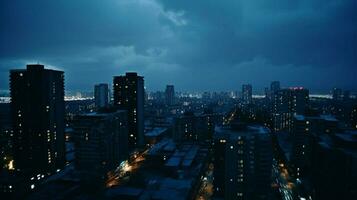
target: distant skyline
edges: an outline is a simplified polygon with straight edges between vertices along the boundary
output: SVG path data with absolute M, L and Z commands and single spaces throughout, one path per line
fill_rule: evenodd
M 254 0 L 191 1 L 181 0 L 116 0 L 98 1 L 92 0 L 60 1 L 48 1 L 2 0 L 0 6 L 0 90 L 8 90 L 9 69 L 25 68 L 26 64 L 41 63 L 47 67 L 65 71 L 65 85 L 67 91 L 92 91 L 95 83 L 112 83 L 113 76 L 121 75 L 130 70 L 144 76 L 146 88 L 151 91 L 164 90 L 167 84 L 174 84 L 177 91 L 241 91 L 241 84 L 252 83 L 254 93 L 263 92 L 264 87 L 269 87 L 271 81 L 277 80 L 281 82 L 282 87 L 301 86 L 308 88 L 313 93 L 328 93 L 333 87 L 337 87 L 357 92 L 357 12 L 357 0 L 298 0 L 293 2 L 281 0 L 268 0 L 264 1 Z

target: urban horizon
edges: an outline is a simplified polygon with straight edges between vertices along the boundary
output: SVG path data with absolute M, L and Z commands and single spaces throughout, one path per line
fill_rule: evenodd
M 68 0 L 54 1 L 0 0 L 0 199 L 39 200 L 282 200 L 357 200 L 357 0 L 351 0 L 263 0 L 104 0 Z
M 253 85 L 253 95 L 260 97 L 265 94 L 264 93 L 264 88 L 268 86 L 270 83 L 272 81 L 277 81 L 281 82 L 278 80 L 272 80 L 268 82 L 264 85 L 263 86 L 258 88 L 254 86 L 255 85 L 250 82 L 242 83 L 241 84 L 237 84 L 237 87 L 232 89 L 216 90 L 209 90 L 211 89 L 203 90 L 205 89 L 200 90 L 196 90 L 176 89 L 177 92 L 182 93 L 191 94 L 195 94 L 196 96 L 205 92 L 236 92 L 240 90 L 241 89 L 239 85 L 247 84 L 251 84 Z M 350 91 L 354 99 L 355 96 L 353 95 L 357 93 L 355 90 L 349 90 L 349 88 L 339 87 L 332 87 L 328 89 L 318 90 L 312 90 L 308 87 L 304 86 L 303 84 L 299 84 L 285 85 L 282 83 L 282 88 L 301 87 L 308 88 L 312 94 L 313 95 L 322 95 L 327 97 L 328 98 L 332 97 L 332 94 L 333 88 L 341 88 L 346 89 Z M 81 89 L 65 89 L 65 95 L 68 96 L 76 96 L 72 94 L 74 94 L 78 92 L 81 93 L 85 93 L 89 94 L 93 91 L 93 87 L 91 88 Z M 170 84 L 174 84 L 172 83 L 167 83 L 162 85 L 162 88 L 152 89 L 145 87 L 145 90 L 149 92 L 164 91 L 166 85 Z M 7 96 L 11 92 L 7 89 L 3 88 L 4 89 L 0 89 L 0 95 Z M 92 85 L 103 83 L 111 85 L 110 81 L 104 81 L 100 82 L 92 83 Z M 48 65 L 49 69 L 64 71 L 56 68 L 50 68 L 52 67 Z M 116 75 L 112 75 L 112 78 L 113 77 L 121 74 L 114 74 Z M 13 68 L 16 69 L 25 69 L 20 67 L 18 68 Z M 123 72 L 124 75 L 127 72 Z M 139 72 L 135 72 L 139 74 L 141 73 Z M 65 83 L 65 88 L 66 88 L 66 84 Z M 47 67 L 47 65 L 43 66 Z M 27 63 L 30 64 L 32 63 Z

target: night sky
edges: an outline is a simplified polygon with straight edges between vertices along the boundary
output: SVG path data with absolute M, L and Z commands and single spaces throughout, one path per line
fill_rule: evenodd
M 315 92 L 328 92 L 333 86 L 357 91 L 357 0 L 226 0 L 169 0 L 165 1 L 145 0 L 32 0 L 0 0 L 0 89 L 8 90 L 9 69 L 25 67 L 26 63 L 40 63 L 52 68 L 64 70 L 66 78 L 66 90 L 91 90 L 94 84 L 100 82 L 112 83 L 112 76 L 122 74 L 128 71 L 136 71 L 145 77 L 145 85 L 150 90 L 163 90 L 166 84 L 175 84 L 176 90 L 187 91 L 224 90 L 240 90 L 243 83 L 252 83 L 255 91 L 261 91 L 273 80 L 280 80 L 283 86 L 305 86 Z

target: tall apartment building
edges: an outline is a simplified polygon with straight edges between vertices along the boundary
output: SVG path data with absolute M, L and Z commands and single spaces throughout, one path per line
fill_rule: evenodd
M 251 104 L 252 102 L 252 85 L 248 84 L 244 84 L 243 86 L 242 84 L 242 100 L 243 104 Z
M 27 65 L 27 69 L 11 70 L 10 73 L 11 108 L 11 113 L 13 125 L 13 134 L 14 165 L 17 171 L 28 172 L 32 174 L 48 174 L 64 167 L 65 161 L 64 120 L 64 73 L 60 71 L 45 69 L 43 65 L 35 64 L 37 65 Z
M 222 117 L 217 114 L 206 114 L 196 115 L 191 112 L 189 112 L 184 115 L 174 119 L 175 120 L 172 132 L 172 136 L 175 141 L 179 143 L 187 141 L 194 142 L 199 142 L 210 141 L 213 137 L 215 126 L 219 121 Z
M 301 87 L 292 87 L 294 88 L 283 89 L 276 92 L 274 96 L 273 102 L 273 106 L 272 111 L 274 127 L 273 127 L 275 131 L 286 130 L 291 131 L 292 121 L 294 115 L 303 115 L 308 107 L 309 103 L 309 90 L 305 89 Z
M 120 110 L 118 111 L 110 112 L 92 113 L 76 116 L 74 119 L 74 133 L 73 133 L 75 148 L 75 167 L 80 173 L 83 180 L 90 181 L 94 179 L 103 179 L 108 171 L 113 170 L 124 160 L 128 159 L 128 134 L 127 111 Z
M 291 134 L 290 136 L 292 141 L 291 159 L 290 157 L 291 162 L 292 170 L 296 177 L 303 177 L 311 172 L 312 156 L 314 149 L 314 145 L 320 135 L 327 134 L 332 134 L 338 132 L 338 120 L 334 117 L 330 115 L 309 116 L 301 115 L 295 115 L 293 118 L 293 124 Z
M 132 149 L 136 147 L 140 146 L 144 144 L 144 80 L 142 76 L 138 76 L 137 73 L 132 72 L 128 72 L 125 76 L 115 76 L 113 81 L 114 101 L 114 105 L 120 109 L 124 109 L 128 111 L 128 116 L 129 138 L 129 148 Z
M 244 124 L 233 124 L 229 127 L 217 127 L 214 139 L 214 194 L 218 197 L 226 199 L 271 199 L 271 181 L 272 163 L 273 159 L 271 138 L 269 129 L 262 126 L 247 126 Z
M 107 107 L 109 104 L 109 88 L 108 84 L 100 83 L 102 84 L 96 84 L 94 87 L 94 92 L 95 104 L 96 108 L 100 108 Z
M 174 104 L 175 102 L 175 93 L 174 86 L 172 85 L 167 85 L 166 88 L 165 93 L 165 97 L 166 105 L 170 106 Z
M 346 131 L 344 132 L 340 132 L 333 134 L 320 136 L 320 140 L 318 142 L 312 159 L 313 165 L 312 179 L 314 189 L 314 193 L 312 198 L 317 200 L 334 199 L 348 200 L 351 199 L 357 199 L 357 182 L 356 184 L 357 175 L 356 171 L 357 165 L 357 131 Z

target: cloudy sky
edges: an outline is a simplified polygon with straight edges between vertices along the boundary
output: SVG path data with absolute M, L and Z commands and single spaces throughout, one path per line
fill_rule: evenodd
M 240 90 L 242 83 L 252 83 L 255 91 L 260 91 L 273 80 L 280 80 L 283 86 L 306 86 L 314 92 L 328 92 L 331 87 L 340 87 L 357 91 L 357 0 L 297 0 L 293 1 L 279 0 L 139 0 L 32 0 L 0 0 L 0 89 L 8 89 L 9 68 L 25 68 L 26 63 L 42 63 L 51 68 L 65 70 L 67 90 L 91 90 L 94 83 L 103 82 L 111 83 L 112 76 L 122 74 L 128 71 L 136 71 L 145 77 L 145 85 L 150 90 L 162 90 L 166 84 L 174 84 L 179 91 Z

